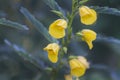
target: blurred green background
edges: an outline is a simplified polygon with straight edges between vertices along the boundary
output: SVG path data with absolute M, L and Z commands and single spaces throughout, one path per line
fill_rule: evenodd
M 19 30 L 6 26 L 0 25 L 0 80 L 50 80 L 49 77 L 51 76 L 47 70 L 43 72 L 43 68 L 53 64 L 49 62 L 47 58 L 47 54 L 42 50 L 48 43 L 47 41 L 35 28 L 20 12 L 20 7 L 24 7 L 28 9 L 34 16 L 48 28 L 50 23 L 59 18 L 59 17 L 50 11 L 51 10 L 47 4 L 42 0 L 0 0 L 0 18 L 5 18 L 9 20 L 17 22 L 21 24 L 27 25 L 30 29 L 28 31 L 24 30 Z M 87 46 L 86 43 L 82 42 L 73 42 L 70 44 L 70 48 L 69 52 L 73 53 L 76 55 L 85 55 L 88 59 L 88 60 L 91 64 L 91 68 L 87 70 L 86 74 L 80 79 L 83 80 L 120 80 L 120 16 L 110 14 L 106 14 L 98 13 L 98 18 L 97 22 L 93 25 L 89 27 L 84 25 L 80 23 L 79 16 L 80 15 L 76 15 L 76 16 L 73 23 L 73 32 L 75 33 L 80 30 L 86 28 L 92 29 L 102 36 L 99 36 L 97 40 L 92 44 L 94 44 L 94 48 L 90 51 Z M 18 45 L 23 48 L 30 54 L 31 54 L 34 59 L 36 59 L 37 63 L 39 63 L 39 67 L 33 64 L 28 60 L 26 60 L 17 54 L 12 48 L 5 44 L 4 39 L 8 39 L 9 40 L 13 43 Z M 115 8 L 119 10 L 120 12 L 120 0 L 88 0 L 90 1 L 86 3 L 86 5 L 91 6 L 98 6 L 102 7 L 106 6 L 111 8 Z M 70 11 L 71 11 L 71 0 L 56 0 L 60 6 L 64 9 L 65 12 Z M 56 80 L 64 80 L 64 74 L 69 73 L 65 70 L 70 70 L 65 66 L 59 73 L 58 79 Z M 43 57 L 44 56 L 46 61 L 44 61 Z

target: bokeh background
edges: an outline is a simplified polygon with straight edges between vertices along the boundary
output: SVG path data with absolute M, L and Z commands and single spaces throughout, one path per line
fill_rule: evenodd
M 15 29 L 8 26 L 0 25 L 0 80 L 50 80 L 49 78 L 50 76 L 49 71 L 45 70 L 43 72 L 43 68 L 52 64 L 53 65 L 47 58 L 47 54 L 42 50 L 48 43 L 48 42 L 37 30 L 22 14 L 20 11 L 20 8 L 23 7 L 27 8 L 36 18 L 48 28 L 50 23 L 59 18 L 58 16 L 51 12 L 51 8 L 43 1 L 45 0 L 0 0 L 0 18 L 5 18 L 9 20 L 17 22 L 21 24 L 27 25 L 30 29 L 28 31 Z M 80 15 L 76 15 L 76 16 L 73 23 L 73 33 L 75 33 L 80 30 L 86 28 L 92 29 L 95 31 L 99 34 L 98 39 L 92 44 L 94 44 L 94 48 L 90 51 L 87 46 L 86 43 L 82 42 L 74 42 L 76 41 L 71 42 L 70 47 L 70 52 L 76 55 L 83 55 L 87 57 L 89 62 L 91 63 L 90 67 L 87 71 L 85 75 L 80 79 L 83 80 L 120 80 L 120 16 L 110 14 L 106 14 L 98 13 L 98 18 L 97 22 L 89 27 L 84 25 L 80 23 L 79 16 Z M 7 45 L 3 40 L 7 39 L 13 43 L 25 49 L 37 62 L 37 66 L 33 64 L 28 60 L 26 60 L 15 52 L 14 49 Z M 98 6 L 102 7 L 106 6 L 111 8 L 115 8 L 119 10 L 120 12 L 120 0 L 88 0 L 90 1 L 86 3 L 86 5 L 91 6 Z M 67 11 L 71 11 L 71 0 L 56 0 L 61 7 L 67 12 Z M 67 67 L 65 66 L 59 73 L 58 79 L 56 80 L 64 80 L 64 74 L 66 73 Z M 45 59 L 42 58 L 45 57 Z

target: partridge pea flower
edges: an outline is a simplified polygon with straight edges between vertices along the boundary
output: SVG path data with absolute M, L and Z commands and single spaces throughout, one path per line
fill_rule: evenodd
M 96 32 L 92 31 L 94 30 L 87 29 L 83 29 L 80 33 L 82 37 L 82 40 L 86 42 L 88 45 L 90 50 L 91 49 L 93 48 L 92 40 L 93 42 L 96 38 L 96 34 L 97 36 Z M 80 32 L 76 33 L 79 34 L 79 33 Z
M 58 53 L 60 49 L 59 45 L 55 43 L 50 43 L 52 44 L 48 44 L 44 49 L 45 50 L 48 52 L 48 57 L 49 59 L 52 63 L 56 63 L 58 60 Z
M 67 21 L 63 19 L 59 19 L 55 21 L 49 26 L 49 34 L 53 37 L 57 39 L 62 38 L 65 36 L 65 30 L 67 27 Z
M 97 14 L 95 10 L 91 9 L 86 6 L 83 6 L 79 8 L 79 13 L 81 20 L 82 23 L 86 25 L 90 25 L 94 23 L 97 19 Z
M 76 76 L 74 77 L 79 77 L 83 76 L 86 71 L 86 69 L 90 66 L 87 64 L 89 64 L 86 59 L 87 58 L 85 58 L 81 56 L 78 57 L 73 59 L 72 58 L 69 62 L 71 71 L 71 75 Z

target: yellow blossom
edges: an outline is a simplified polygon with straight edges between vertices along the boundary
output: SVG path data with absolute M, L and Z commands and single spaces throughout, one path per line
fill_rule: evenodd
M 94 30 L 86 29 L 84 29 L 80 32 L 82 36 L 82 40 L 86 42 L 88 45 L 90 50 L 91 49 L 93 48 L 92 40 L 93 42 L 96 38 L 96 34 L 97 36 L 96 32 L 92 31 Z
M 79 77 L 83 76 L 87 68 L 86 67 L 83 63 L 84 62 L 82 62 L 77 59 L 71 59 L 69 62 L 71 71 L 71 75 L 76 76 L 74 77 Z
M 71 75 L 76 76 L 74 77 L 79 77 L 83 76 L 87 68 L 89 68 L 89 64 L 86 59 L 86 58 L 82 56 L 77 56 L 79 57 L 74 58 L 69 61 L 71 71 Z
M 68 74 L 64 76 L 65 78 L 65 80 L 72 80 L 72 75 Z
M 86 6 L 83 6 L 79 8 L 79 14 L 81 18 L 81 21 L 83 24 L 90 25 L 94 23 L 95 23 L 95 22 L 97 19 L 97 14 L 95 10 L 91 9 Z
M 63 19 L 59 19 L 55 21 L 49 26 L 49 34 L 53 37 L 57 39 L 62 38 L 65 36 L 65 30 L 67 27 L 67 21 Z
M 48 44 L 44 49 L 45 50 L 48 52 L 48 57 L 51 62 L 56 63 L 58 60 L 58 53 L 60 48 L 58 44 L 54 43 L 50 43 L 52 44 Z

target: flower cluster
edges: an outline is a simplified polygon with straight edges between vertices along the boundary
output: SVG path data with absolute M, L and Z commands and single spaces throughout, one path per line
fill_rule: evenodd
M 69 24 L 69 20 L 62 19 L 58 19 L 54 21 L 49 27 L 49 33 L 53 38 L 58 39 L 63 38 L 63 40 L 65 36 L 68 37 L 69 33 L 69 27 L 67 26 L 72 26 L 67 24 Z M 71 70 L 70 73 L 72 76 L 79 77 L 83 75 L 84 75 L 85 72 L 88 67 L 89 69 L 89 64 L 86 59 L 85 57 L 81 56 L 77 56 L 69 60 L 70 70 Z M 80 19 L 82 24 L 89 25 L 90 25 L 94 24 L 97 19 L 97 14 L 95 10 L 88 8 L 90 7 L 84 6 L 80 6 L 78 10 L 79 10 Z M 61 48 L 58 43 L 51 43 L 47 45 L 44 49 L 44 50 L 48 52 L 48 58 L 52 63 L 56 63 L 58 60 L 58 56 L 59 52 L 61 55 L 62 53 L 60 53 L 60 50 L 63 46 L 64 45 L 63 43 Z M 97 36 L 96 32 L 92 31 L 94 30 L 86 29 L 84 29 L 79 32 L 77 32 L 77 35 L 81 36 L 81 40 L 86 42 L 88 45 L 90 50 L 91 49 L 93 48 L 93 46 L 92 42 L 96 39 L 96 34 Z M 70 78 L 70 76 L 66 76 L 66 80 L 69 78 Z M 67 35 L 66 33 L 66 29 L 68 33 Z

